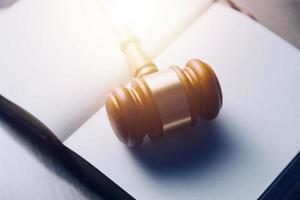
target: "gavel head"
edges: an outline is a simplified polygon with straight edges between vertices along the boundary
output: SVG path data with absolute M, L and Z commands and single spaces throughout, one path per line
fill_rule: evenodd
M 157 72 L 137 78 L 134 78 L 128 87 L 121 86 L 115 89 L 108 97 L 106 104 L 106 109 L 113 128 L 116 134 L 121 141 L 129 146 L 135 146 L 140 144 L 146 135 L 153 140 L 159 139 L 164 135 L 177 128 L 192 126 L 197 123 L 198 118 L 209 120 L 213 119 L 217 116 L 222 105 L 222 95 L 220 86 L 217 78 L 214 72 L 207 64 L 195 59 L 189 61 L 183 69 L 173 66 L 165 70 Z

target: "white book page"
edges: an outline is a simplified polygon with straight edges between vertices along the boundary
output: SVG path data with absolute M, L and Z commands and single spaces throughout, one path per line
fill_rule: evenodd
M 186 1 L 178 0 L 125 0 L 101 0 L 102 4 L 112 15 L 112 17 L 116 16 L 120 17 L 122 21 L 124 21 L 132 32 L 137 35 L 142 42 L 143 47 L 151 57 L 156 56 L 186 29 L 191 24 L 207 10 L 213 2 L 213 0 L 184 0 Z
M 196 127 L 170 135 L 157 142 L 146 141 L 143 145 L 136 149 L 130 149 L 120 143 L 114 134 L 107 117 L 104 107 L 100 110 L 65 142 L 66 145 L 93 165 L 133 196 L 138 199 L 257 199 L 268 186 L 299 151 L 300 143 L 300 105 L 300 94 L 295 89 L 300 83 L 300 53 L 292 46 L 257 23 L 235 11 L 216 3 L 184 33 L 161 54 L 156 60 L 159 66 L 167 66 L 176 63 L 182 66 L 189 58 L 200 58 L 211 64 L 218 75 L 223 92 L 224 100 L 222 111 L 216 120 L 208 123 L 199 123 Z
M 72 133 L 103 105 L 105 96 L 110 89 L 129 80 L 131 72 L 123 55 L 120 50 L 118 41 L 110 25 L 102 13 L 97 0 L 20 0 L 9 7 L 0 10 L 0 94 L 26 109 L 46 124 L 62 140 Z M 191 20 L 196 16 L 200 15 L 205 8 L 210 4 L 211 0 L 201 1 L 196 0 L 182 1 L 165 0 L 160 7 L 159 1 L 153 1 L 153 6 L 149 9 L 154 13 L 161 13 L 156 17 L 146 15 L 143 27 L 136 26 L 134 30 L 138 32 L 145 43 L 146 51 L 157 52 L 161 50 L 162 46 L 158 46 L 162 38 L 174 39 L 177 32 L 183 31 Z M 172 9 L 173 5 L 177 8 L 161 19 L 162 13 L 168 13 L 168 9 Z M 148 35 L 144 30 L 145 26 L 152 32 Z M 141 3 L 135 9 L 140 10 Z M 180 8 L 184 8 L 180 14 L 178 14 Z M 146 4 L 152 5 L 150 0 Z M 165 41 L 164 45 L 169 44 Z

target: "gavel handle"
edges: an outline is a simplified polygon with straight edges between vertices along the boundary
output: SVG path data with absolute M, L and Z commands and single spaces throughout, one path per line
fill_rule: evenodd
M 159 71 L 157 67 L 153 62 L 146 54 L 142 49 L 140 46 L 140 43 L 138 39 L 134 36 L 130 36 L 121 42 L 121 48 L 123 52 L 126 56 L 131 67 L 132 67 L 133 75 L 135 77 L 139 77 Z

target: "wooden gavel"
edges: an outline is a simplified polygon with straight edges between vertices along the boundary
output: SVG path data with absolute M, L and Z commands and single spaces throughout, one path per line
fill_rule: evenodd
M 172 66 L 165 70 L 159 71 L 156 66 L 146 55 L 142 50 L 138 41 L 135 37 L 131 37 L 121 44 L 121 48 L 127 57 L 133 69 L 134 78 L 128 86 L 120 86 L 110 93 L 106 102 L 106 109 L 112 126 L 116 134 L 121 141 L 131 147 L 141 144 L 146 135 L 151 139 L 156 140 L 169 133 L 179 128 L 192 126 L 196 124 L 199 119 L 210 120 L 215 118 L 218 114 L 222 105 L 222 94 L 219 82 L 212 68 L 202 61 L 195 59 L 190 60 L 183 69 L 176 66 Z

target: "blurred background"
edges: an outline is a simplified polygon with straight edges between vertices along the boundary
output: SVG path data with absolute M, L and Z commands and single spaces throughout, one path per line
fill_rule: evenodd
M 240 6 L 247 9 L 250 12 L 258 19 L 258 21 L 271 30 L 284 38 L 299 49 L 300 47 L 300 0 L 266 0 L 262 1 L 256 0 L 234 0 L 235 3 Z

